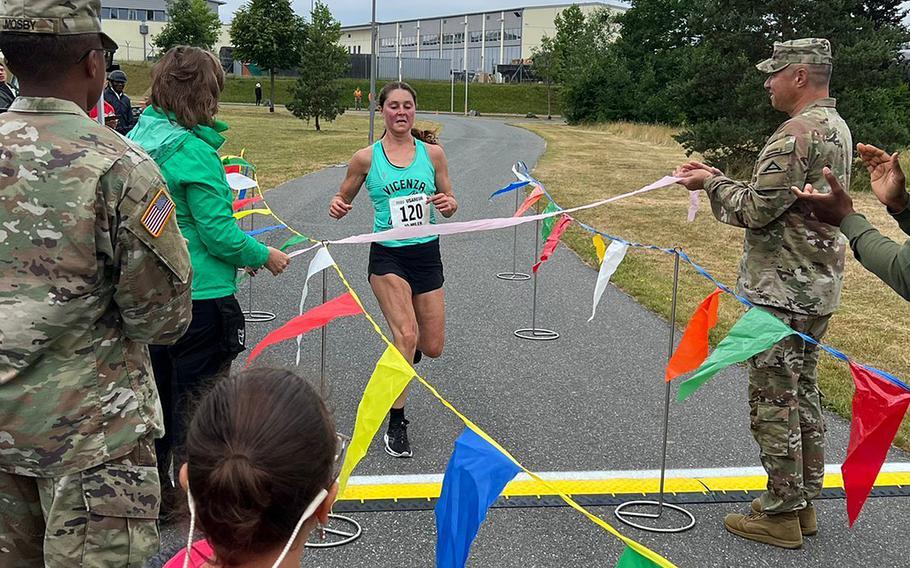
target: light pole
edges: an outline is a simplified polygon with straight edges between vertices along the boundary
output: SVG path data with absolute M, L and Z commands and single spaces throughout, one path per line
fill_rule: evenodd
M 374 123 L 376 96 L 376 75 L 377 57 L 376 50 L 377 42 L 376 11 L 376 0 L 372 0 L 371 38 L 371 55 L 370 78 L 370 101 L 369 142 L 371 145 L 374 141 Z
M 464 112 L 465 116 L 468 116 L 468 32 L 468 17 L 466 14 L 464 24 L 464 34 L 463 38 L 464 46 L 463 54 L 464 62 L 465 87 L 464 108 Z
M 144 21 L 140 24 L 139 29 L 140 35 L 142 36 L 143 46 L 142 50 L 143 56 L 143 62 L 147 61 L 147 37 L 149 30 L 147 23 Z

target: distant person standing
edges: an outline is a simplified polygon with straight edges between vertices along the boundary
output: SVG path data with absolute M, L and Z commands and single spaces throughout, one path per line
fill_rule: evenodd
M 354 92 L 354 96 L 355 110 L 361 110 L 362 98 L 362 93 L 361 88 L 357 87 Z
M 261 83 L 257 82 L 255 86 L 255 97 L 256 101 L 255 102 L 256 106 L 260 106 L 262 101 L 262 90 Z
M 18 90 L 9 84 L 7 82 L 7 72 L 5 62 L 0 58 L 0 113 L 5 112 L 9 107 L 18 95 Z
M 122 70 L 113 70 L 108 77 L 108 86 L 104 91 L 104 100 L 114 107 L 118 120 L 117 132 L 121 134 L 125 135 L 131 130 L 135 123 L 133 118 L 130 98 L 126 95 L 124 91 L 127 80 L 127 76 Z

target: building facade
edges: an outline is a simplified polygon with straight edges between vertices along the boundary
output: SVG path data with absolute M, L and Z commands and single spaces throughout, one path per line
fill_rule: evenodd
M 524 7 L 481 13 L 469 13 L 421 19 L 378 23 L 377 52 L 380 57 L 446 59 L 453 70 L 466 70 L 471 73 L 494 74 L 498 65 L 528 60 L 544 36 L 555 36 L 555 17 L 572 4 L 546 6 Z M 352 54 L 371 54 L 371 24 L 343 27 L 340 43 Z M 617 12 L 626 11 L 625 7 L 605 2 L 583 2 L 578 4 L 585 16 L 598 8 Z
M 151 57 L 158 52 L 153 43 L 153 37 L 159 34 L 168 21 L 168 0 L 102 0 L 101 16 L 103 29 L 119 46 L 116 59 L 120 61 L 140 61 Z M 223 25 L 221 36 L 214 50 L 217 54 L 221 46 L 229 45 L 229 27 Z M 217 14 L 224 2 L 220 0 L 206 0 L 210 9 Z

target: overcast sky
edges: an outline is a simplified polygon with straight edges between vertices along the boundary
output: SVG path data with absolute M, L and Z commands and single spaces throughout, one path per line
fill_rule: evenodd
M 572 0 L 450 0 L 444 3 L 421 0 L 376 0 L 377 21 L 393 21 L 401 19 L 412 19 L 470 12 L 490 11 L 527 6 L 562 4 L 569 4 Z M 334 15 L 344 26 L 369 23 L 371 19 L 372 0 L 324 0 Z M 231 21 L 233 12 L 248 2 L 248 0 L 227 0 L 225 5 L 221 6 L 219 12 L 223 21 Z M 292 6 L 299 15 L 308 15 L 310 8 L 310 0 L 292 0 Z

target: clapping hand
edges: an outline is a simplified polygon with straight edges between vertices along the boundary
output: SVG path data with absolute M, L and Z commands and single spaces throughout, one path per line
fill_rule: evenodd
M 690 191 L 695 191 L 704 189 L 704 183 L 711 177 L 715 175 L 722 175 L 722 172 L 718 169 L 696 161 L 691 161 L 681 165 L 673 172 L 673 176 L 681 179 L 678 183 Z
M 901 211 L 907 207 L 909 197 L 905 186 L 906 181 L 896 152 L 890 155 L 875 146 L 859 143 L 856 148 L 869 172 L 872 190 L 881 203 L 887 206 L 891 212 L 896 213 Z
M 828 167 L 824 167 L 823 173 L 831 189 L 830 193 L 820 193 L 810 184 L 806 184 L 803 191 L 796 187 L 791 187 L 791 191 L 803 202 L 807 205 L 818 220 L 824 223 L 839 227 L 846 216 L 854 212 L 852 199 Z

